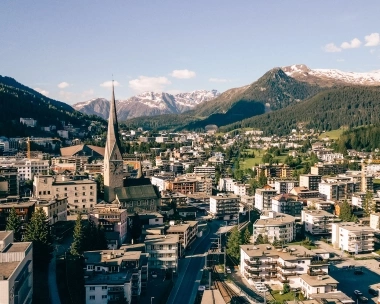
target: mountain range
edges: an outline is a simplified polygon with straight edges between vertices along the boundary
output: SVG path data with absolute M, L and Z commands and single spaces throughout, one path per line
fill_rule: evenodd
M 132 97 L 126 100 L 117 100 L 116 103 L 117 112 L 119 121 L 123 121 L 132 118 L 144 116 L 153 116 L 165 114 L 179 114 L 193 109 L 199 104 L 208 102 L 221 94 L 215 90 L 210 91 L 202 90 L 197 90 L 189 93 L 185 93 L 171 94 L 163 92 L 146 92 Z M 73 105 L 73 108 L 83 113 L 91 115 L 97 115 L 107 120 L 109 113 L 109 100 L 102 98 L 97 98 L 87 101 L 78 103 Z

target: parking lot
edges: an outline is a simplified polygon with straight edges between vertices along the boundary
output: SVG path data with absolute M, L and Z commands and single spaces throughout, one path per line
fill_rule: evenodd
M 350 297 L 356 301 L 356 297 L 354 294 L 354 290 L 358 290 L 362 292 L 364 296 L 368 298 L 370 303 L 377 303 L 377 297 L 372 296 L 368 292 L 368 286 L 380 286 L 380 279 L 378 267 L 379 262 L 372 260 L 356 260 L 350 259 L 335 265 L 331 265 L 329 274 L 340 283 L 338 285 L 338 290 L 340 290 Z M 360 268 L 363 272 L 363 274 L 359 275 L 354 274 L 355 269 L 359 269 Z M 350 268 L 348 266 L 354 266 Z

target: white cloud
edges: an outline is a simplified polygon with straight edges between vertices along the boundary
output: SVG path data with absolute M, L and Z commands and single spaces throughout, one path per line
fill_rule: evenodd
M 334 43 L 328 43 L 330 44 L 326 44 L 323 48 L 324 51 L 327 52 L 341 52 L 341 48 L 337 47 Z
M 79 93 L 77 93 L 66 91 L 63 90 L 59 91 L 59 99 L 68 103 L 72 104 L 90 99 L 94 97 L 94 91 L 93 89 L 89 89 Z
M 209 78 L 209 82 L 224 83 L 229 82 L 229 81 L 228 79 L 218 78 Z
M 70 84 L 66 82 L 62 82 L 58 84 L 58 88 L 62 89 L 66 88 L 70 86 Z
M 111 81 L 113 80 L 109 81 L 106 81 L 100 84 L 101 87 L 110 88 L 112 87 L 112 82 L 113 82 L 114 86 L 115 87 L 120 86 L 120 83 L 118 81 Z
M 194 71 L 190 71 L 190 70 L 185 69 L 183 70 L 173 70 L 171 74 L 169 75 L 175 78 L 184 79 L 188 79 L 196 77 L 196 73 Z
M 165 77 L 154 77 L 140 76 L 136 79 L 130 80 L 129 83 L 129 87 L 135 91 L 137 92 L 154 91 L 163 91 L 164 87 L 171 84 L 171 82 Z
M 341 44 L 341 48 L 344 49 L 349 49 L 356 48 L 360 47 L 361 43 L 361 41 L 359 39 L 355 38 L 353 39 L 349 42 L 344 42 Z
M 380 44 L 380 34 L 378 33 L 372 33 L 369 35 L 365 36 L 365 40 L 366 42 L 365 46 L 376 46 Z
M 34 90 L 46 96 L 50 95 L 49 94 L 49 92 L 43 89 L 39 88 L 34 88 Z

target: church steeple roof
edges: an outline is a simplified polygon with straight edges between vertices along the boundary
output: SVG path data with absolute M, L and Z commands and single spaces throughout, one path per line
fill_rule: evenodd
M 112 83 L 112 95 L 110 103 L 110 107 L 108 123 L 107 140 L 106 147 L 106 151 L 108 147 L 109 156 L 114 148 L 115 143 L 120 150 L 120 144 L 118 128 L 118 124 L 117 117 L 115 100 L 114 87 L 113 80 Z

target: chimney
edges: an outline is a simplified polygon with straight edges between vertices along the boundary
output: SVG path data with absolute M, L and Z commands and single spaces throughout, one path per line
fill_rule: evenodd
M 322 279 L 322 275 L 318 275 L 318 277 L 317 277 L 320 282 Z

